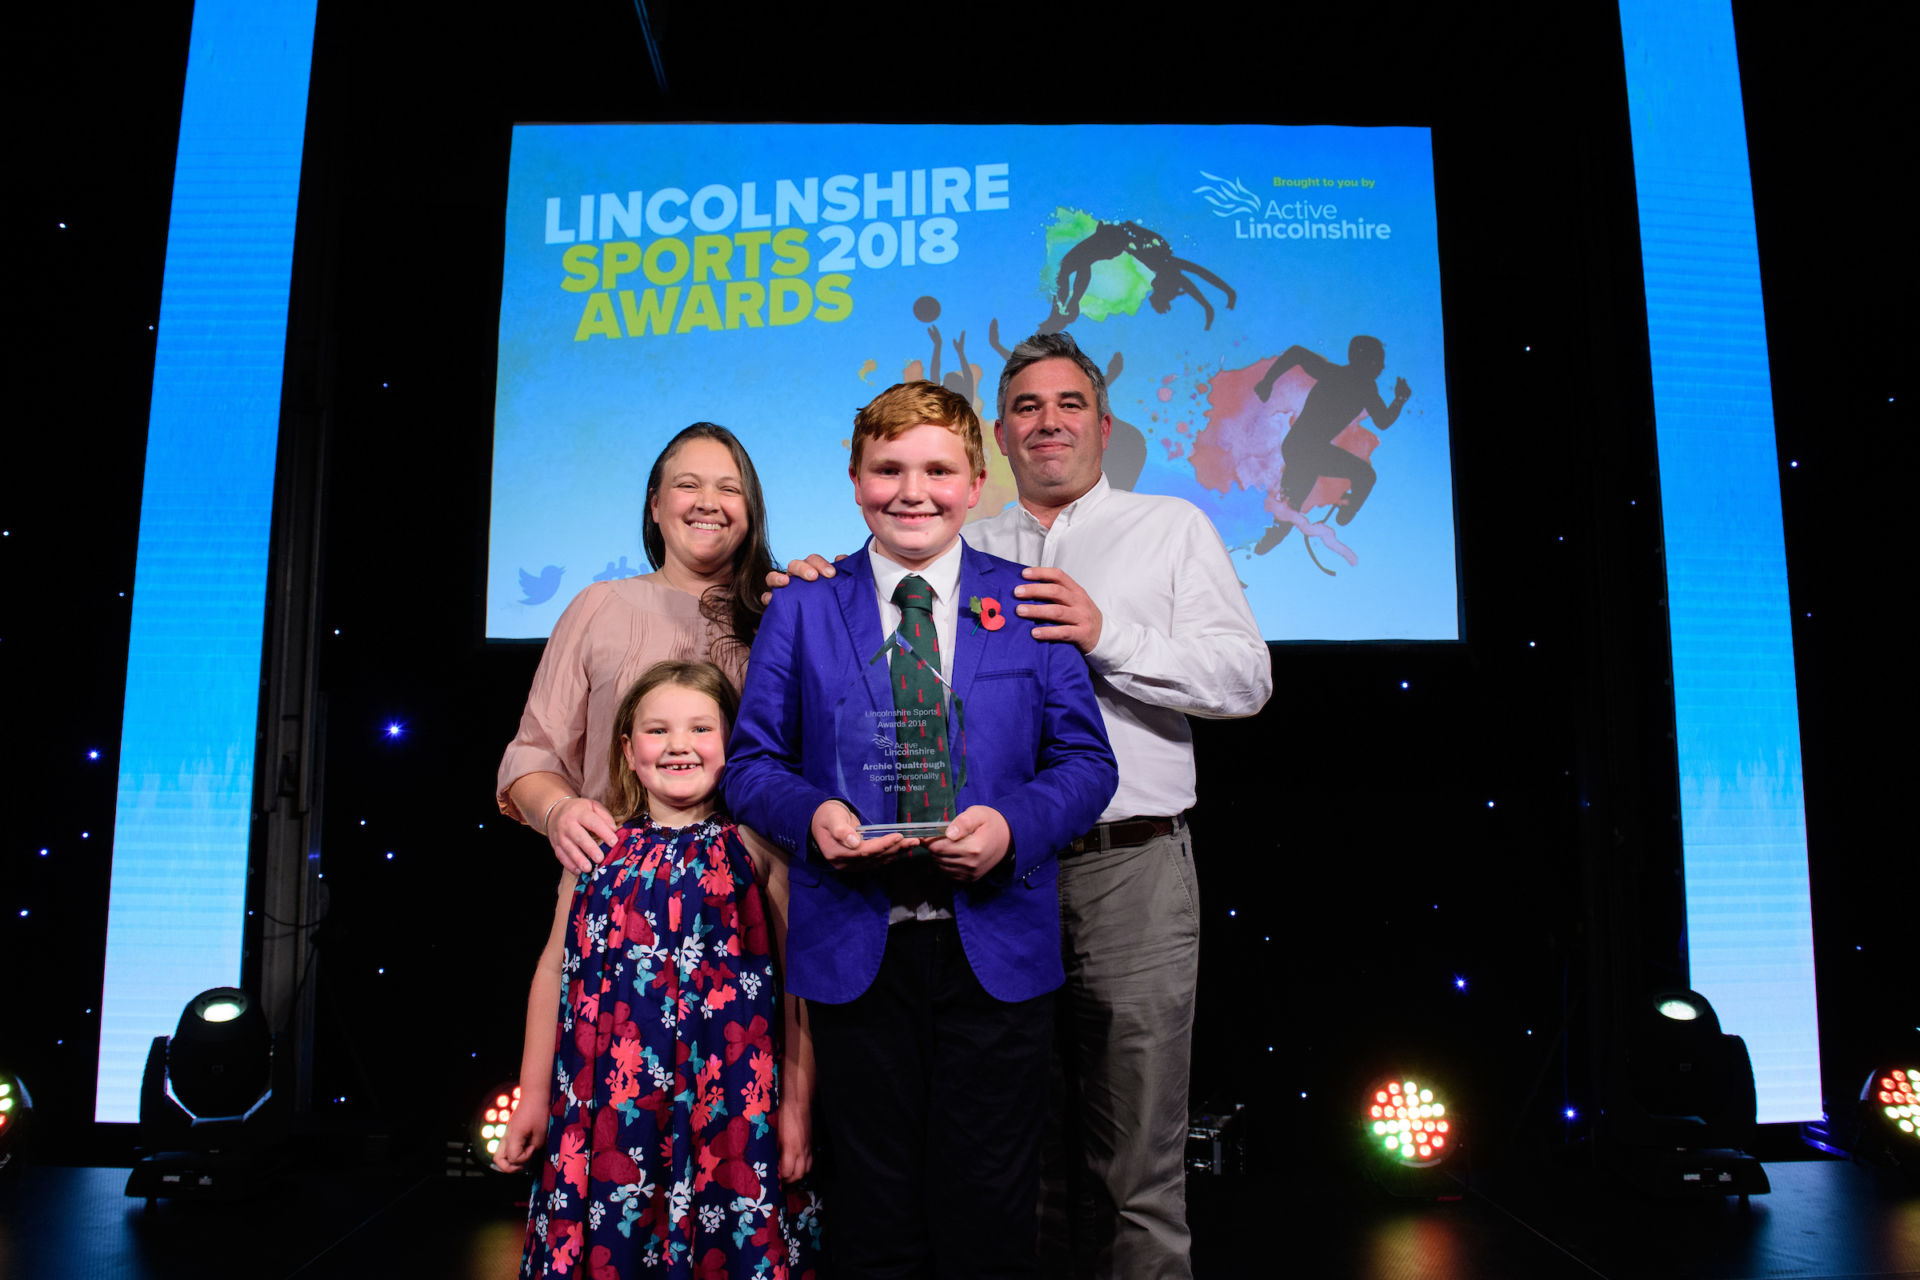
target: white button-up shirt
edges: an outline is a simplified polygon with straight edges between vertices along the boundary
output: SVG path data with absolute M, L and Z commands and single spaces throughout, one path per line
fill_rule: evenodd
M 995 516 L 962 527 L 963 536 L 974 548 L 1026 565 L 1061 568 L 1084 590 L 1104 615 L 1100 639 L 1087 659 L 1119 771 L 1119 787 L 1100 821 L 1179 814 L 1195 803 L 1195 770 L 1188 717 L 1237 718 L 1257 713 L 1272 693 L 1271 659 L 1228 555 L 1215 529 L 1198 508 L 1183 499 L 1113 489 L 1103 474 L 1086 494 L 1057 513 L 1050 529 L 1017 502 Z

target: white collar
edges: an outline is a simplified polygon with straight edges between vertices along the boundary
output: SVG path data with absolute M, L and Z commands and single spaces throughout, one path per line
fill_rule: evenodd
M 954 545 L 924 568 L 910 570 L 885 556 L 874 541 L 870 541 L 867 549 L 879 596 L 882 600 L 891 601 L 895 589 L 906 576 L 916 574 L 927 582 L 939 605 L 948 605 L 956 599 L 961 566 L 962 540 L 956 539 Z
M 1112 488 L 1103 470 L 1089 489 L 1079 497 L 1056 512 L 1054 526 L 1058 527 L 1063 520 L 1070 527 L 1080 515 L 1089 513 L 1110 495 Z M 1050 530 L 1022 503 L 1018 503 L 1019 508 L 1027 521 L 1044 532 Z

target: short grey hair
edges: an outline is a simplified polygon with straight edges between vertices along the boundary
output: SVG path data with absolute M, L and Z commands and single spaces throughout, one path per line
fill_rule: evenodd
M 1080 348 L 1070 334 L 1063 332 L 1036 334 L 1020 342 L 1008 356 L 998 382 L 997 417 L 1004 418 L 1009 389 L 1015 378 L 1028 367 L 1047 359 L 1067 359 L 1074 363 L 1087 377 L 1095 394 L 1099 416 L 1105 417 L 1111 415 L 1105 375 Z

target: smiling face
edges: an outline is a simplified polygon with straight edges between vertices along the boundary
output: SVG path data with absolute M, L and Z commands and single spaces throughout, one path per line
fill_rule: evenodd
M 1056 509 L 1075 501 L 1091 489 L 1100 476 L 1102 457 L 1111 432 L 1111 417 L 1099 413 L 1096 393 L 1086 374 L 1069 358 L 1042 359 L 1022 370 L 1006 388 L 1003 417 L 994 425 L 995 440 L 1010 462 L 1023 504 Z
M 649 513 L 659 528 L 664 546 L 663 568 L 671 579 L 707 581 L 728 576 L 734 554 L 751 531 L 745 489 L 730 449 L 715 439 L 696 438 L 684 441 L 664 463 L 658 488 L 650 498 Z
M 859 463 L 851 471 L 856 499 L 881 554 L 910 569 L 921 569 L 952 547 L 967 516 L 979 498 L 985 474 L 972 471 L 962 436 L 945 426 L 922 422 L 892 439 L 879 438 L 866 440 Z
M 722 710 L 710 694 L 680 685 L 662 684 L 642 697 L 621 746 L 624 758 L 645 791 L 648 811 L 656 823 L 667 826 L 682 826 L 706 817 L 713 811 L 725 757 L 726 722 Z

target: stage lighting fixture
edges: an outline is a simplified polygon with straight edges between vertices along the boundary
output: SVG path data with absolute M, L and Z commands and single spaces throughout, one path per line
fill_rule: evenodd
M 1694 991 L 1654 993 L 1643 1005 L 1629 1048 L 1634 1096 L 1662 1132 L 1675 1146 L 1740 1147 L 1752 1139 L 1757 1111 L 1751 1063 L 1741 1038 L 1724 1034 L 1710 1002 Z
M 1869 1075 L 1860 1094 L 1859 1125 L 1854 1144 L 1854 1153 L 1870 1161 L 1884 1162 L 1911 1174 L 1920 1174 L 1920 1062 L 1901 1066 L 1880 1068 Z
M 200 993 L 187 1004 L 172 1036 L 156 1037 L 151 1045 L 141 1088 L 139 1141 L 142 1157 L 131 1173 L 125 1193 L 131 1196 L 232 1195 L 248 1190 L 260 1155 L 276 1134 L 259 1116 L 272 1098 L 273 1036 L 256 1001 L 240 988 L 220 987 Z
M 30 1094 L 21 1078 L 9 1072 L 0 1071 L 0 1170 L 11 1168 L 22 1151 L 30 1128 L 33 1109 Z
M 1186 1166 L 1189 1174 L 1223 1175 L 1241 1173 L 1245 1167 L 1245 1132 L 1243 1104 L 1233 1104 L 1230 1108 L 1196 1107 L 1190 1113 L 1186 1149 Z
M 1761 1163 L 1743 1151 L 1755 1132 L 1757 1106 L 1753 1073 L 1746 1045 L 1740 1037 L 1724 1033 L 1709 1001 L 1695 991 L 1655 992 L 1643 1000 L 1630 1025 L 1627 1061 L 1632 1109 L 1623 1108 L 1613 1133 L 1626 1175 L 1644 1190 L 1663 1197 L 1746 1196 L 1771 1191 Z
M 1433 1168 L 1448 1159 L 1458 1145 L 1457 1118 L 1451 1114 L 1443 1096 L 1412 1078 L 1404 1077 L 1382 1081 L 1370 1093 L 1362 1123 L 1376 1150 L 1385 1158 L 1403 1167 Z
M 263 1014 L 246 993 L 238 988 L 216 988 L 196 996 L 186 1008 L 166 1050 L 166 1074 L 172 1094 L 196 1119 L 242 1116 L 263 1101 L 269 1088 L 272 1058 L 272 1038 Z
M 518 1107 L 521 1099 L 521 1088 L 516 1084 L 500 1086 L 489 1095 L 476 1118 L 472 1148 L 475 1158 L 487 1167 L 491 1167 L 492 1160 L 507 1132 L 507 1124 Z
M 1464 1193 L 1460 1118 L 1445 1089 L 1425 1072 L 1404 1072 L 1377 1078 L 1364 1095 L 1357 1112 L 1364 1171 L 1380 1189 L 1395 1197 L 1433 1201 L 1459 1201 Z
M 1670 996 L 1660 1000 L 1655 1007 L 1662 1016 L 1678 1021 L 1688 1022 L 1698 1020 L 1702 1015 L 1703 1006 L 1696 1004 L 1684 996 Z M 1706 1010 L 1711 1017 L 1710 1007 Z
M 502 1083 L 486 1093 L 474 1109 L 463 1139 L 447 1141 L 445 1175 L 453 1179 L 481 1179 L 500 1175 L 491 1162 L 506 1135 L 508 1123 L 520 1104 L 522 1093 L 520 1086 L 513 1083 Z
M 1880 1113 L 1892 1128 L 1914 1141 L 1920 1142 L 1920 1074 L 1920 1068 L 1892 1068 L 1883 1073 L 1876 1072 L 1863 1090 L 1862 1101 L 1870 1098 L 1879 1105 Z

